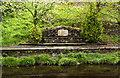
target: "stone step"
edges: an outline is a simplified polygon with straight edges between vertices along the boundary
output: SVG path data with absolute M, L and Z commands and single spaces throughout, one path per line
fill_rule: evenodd
M 45 47 L 41 46 L 39 47 L 0 47 L 0 52 L 3 51 L 25 51 L 32 50 L 30 51 L 34 50 L 33 51 L 37 50 L 41 51 L 39 50 L 65 50 L 63 49 L 72 50 L 120 50 L 120 46 L 116 46 L 106 47 L 89 47 L 75 46 L 57 46 L 51 47 L 43 46 Z
M 28 45 L 41 46 L 77 46 L 86 45 L 86 43 L 41 43 L 37 44 L 27 43 L 21 43 L 18 45 Z

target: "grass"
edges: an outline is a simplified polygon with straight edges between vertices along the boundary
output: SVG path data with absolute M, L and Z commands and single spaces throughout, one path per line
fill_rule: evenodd
M 120 37 L 117 33 L 117 35 L 110 35 L 104 34 L 103 37 L 103 41 L 105 41 L 110 44 L 120 44 Z
M 14 16 L 16 17 L 7 16 L 3 17 L 2 23 L 3 23 L 1 27 L 2 31 L 2 43 L 1 41 L 2 45 L 3 46 L 14 45 L 19 43 L 20 42 L 24 42 L 28 39 L 27 38 L 29 35 L 30 30 L 33 25 L 32 24 L 31 22 L 30 24 L 30 19 L 31 15 L 30 17 L 29 12 L 24 12 L 21 14 L 23 14 L 21 17 L 17 17 L 20 15 Z M 26 19 L 23 19 L 24 18 Z
M 14 15 L 12 15 L 13 17 L 9 16 L 11 15 L 5 16 L 3 16 L 2 23 L 1 21 L 0 26 L 2 31 L 0 33 L 0 46 L 5 46 L 16 45 L 20 43 L 26 43 L 28 40 L 29 34 L 30 36 L 30 30 L 32 26 L 33 28 L 33 22 L 31 17 L 32 17 L 29 11 L 25 10 L 26 11 L 18 10 L 19 11 L 15 13 L 11 13 Z M 43 21 L 38 24 L 38 26 L 41 28 L 45 28 L 59 26 L 61 25 L 64 26 L 76 27 L 81 28 L 81 24 L 83 21 L 85 17 L 85 13 L 86 15 L 88 12 L 88 8 L 89 4 L 87 3 L 85 3 L 85 5 L 80 7 L 76 7 L 71 5 L 67 6 L 64 4 L 60 4 L 56 6 L 55 6 L 54 10 L 50 11 L 52 12 L 48 14 L 45 16 L 47 17 L 40 21 Z M 120 38 L 119 33 L 114 33 L 117 35 L 115 36 L 113 35 L 111 36 L 106 33 L 104 34 L 106 35 L 103 35 L 104 40 L 102 41 L 107 41 L 109 43 L 120 43 Z M 112 21 L 116 22 L 116 20 L 112 18 L 111 18 L 108 16 L 104 16 L 105 17 L 101 17 L 102 21 L 108 21 L 112 20 Z M 109 9 L 114 9 L 112 8 L 104 6 L 107 8 L 102 8 L 101 12 L 105 12 L 106 14 L 106 10 Z M 107 26 L 105 27 L 109 27 L 110 26 L 115 28 L 116 29 L 113 24 L 107 25 L 109 24 L 105 23 L 103 24 Z M 113 10 L 113 13 L 109 13 L 110 16 L 114 15 L 114 11 L 115 12 L 117 12 Z M 112 30 L 107 32 L 109 33 L 110 32 L 113 30 L 111 29 L 109 30 Z M 48 19 L 49 17 L 50 21 L 49 21 L 45 19 Z M 117 17 L 118 14 L 115 15 Z M 117 32 L 115 31 L 113 31 L 113 32 Z M 102 16 L 104 15 L 100 15 Z M 107 30 L 106 28 L 105 30 Z

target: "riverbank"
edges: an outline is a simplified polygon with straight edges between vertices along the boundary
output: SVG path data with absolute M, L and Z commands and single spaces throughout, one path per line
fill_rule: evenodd
M 71 52 L 67 54 L 58 54 L 56 57 L 53 53 L 52 57 L 48 54 L 42 54 L 30 56 L 26 56 L 16 57 L 18 58 L 14 57 L 9 57 L 11 56 L 6 57 L 2 57 L 2 65 L 5 66 L 11 67 L 12 66 L 26 66 L 41 65 L 49 65 L 47 66 L 51 65 L 66 66 L 70 66 L 85 64 L 98 64 L 96 65 L 103 64 L 112 64 L 110 65 L 120 64 L 120 52 L 113 53 L 109 54 L 91 53 L 84 53 L 78 52 L 80 53 L 73 53 Z

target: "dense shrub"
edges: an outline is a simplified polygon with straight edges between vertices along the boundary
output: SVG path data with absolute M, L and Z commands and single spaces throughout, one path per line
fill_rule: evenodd
M 66 57 L 75 58 L 81 58 L 87 55 L 85 54 L 87 53 L 83 53 L 79 52 L 79 53 L 74 54 L 76 53 L 68 53 L 66 56 L 65 54 Z
M 31 30 L 29 41 L 29 42 L 34 43 L 39 43 L 42 39 L 42 30 L 39 30 L 40 28 L 39 29 L 37 25 L 36 27 L 34 26 Z
M 68 57 L 73 58 L 75 57 L 75 54 L 73 53 L 69 53 L 64 57 Z
M 112 57 L 104 57 L 100 60 L 102 60 L 102 63 L 107 64 L 117 64 L 119 62 L 119 58 L 114 56 L 115 57 L 110 56 Z
M 55 59 L 55 64 L 57 64 L 62 57 L 63 59 L 63 55 L 62 54 L 58 54 Z
M 92 63 L 95 64 L 101 64 L 101 59 L 99 58 L 94 58 Z
M 117 64 L 119 61 L 120 60 L 119 57 L 115 56 L 119 54 L 120 53 L 111 54 L 107 54 L 93 53 L 82 53 L 80 52 L 75 54 L 73 53 L 69 53 L 66 55 L 64 56 L 66 57 L 73 58 L 77 58 L 77 59 L 80 64 Z
M 80 59 L 81 58 L 85 58 L 87 54 L 85 53 L 84 53 L 78 52 L 80 53 L 76 53 L 75 56 L 76 58 Z
M 76 58 L 63 58 L 59 60 L 58 65 L 64 66 L 69 65 L 77 65 L 78 62 Z
M 86 53 L 86 56 L 89 57 L 95 58 L 99 58 L 103 57 L 103 55 L 99 53 Z
M 2 63 L 2 59 L 3 59 L 2 55 L 0 55 L 0 66 Z
M 62 54 L 58 54 L 55 58 L 50 58 L 48 54 L 35 55 L 33 58 L 33 56 L 29 57 L 22 57 L 18 59 L 14 57 L 6 57 L 2 59 L 3 66 L 19 66 L 17 65 L 22 66 L 23 66 L 38 65 L 36 64 L 43 65 L 58 65 L 63 66 L 70 65 L 85 64 L 116 64 L 120 63 L 120 57 L 118 56 L 116 56 L 120 53 L 118 52 L 112 54 L 108 54 L 92 53 L 84 53 L 78 52 L 80 53 L 69 53 L 65 55 L 65 56 L 64 58 Z M 0 59 L 2 58 L 1 56 Z
M 77 59 L 82 58 L 83 58 L 87 56 L 87 55 L 88 54 L 84 53 L 79 52 L 79 53 L 74 54 L 76 53 L 69 53 L 66 55 L 64 56 L 68 57 L 73 58 L 79 58 Z
M 86 56 L 83 57 L 78 59 L 78 63 L 79 62 L 82 64 L 87 64 L 90 59 Z
M 120 57 L 120 52 L 116 52 L 115 55 L 119 57 Z
M 77 58 L 79 63 L 84 64 L 92 64 L 94 62 L 93 59 L 94 59 L 94 57 L 96 62 L 98 59 L 95 58 L 97 57 L 99 56 L 99 58 L 101 54 L 95 53 L 82 53 L 80 52 L 75 54 L 73 53 L 67 53 L 69 54 L 65 56 L 71 58 Z
M 2 65 L 4 66 L 8 66 L 8 67 L 12 66 L 16 66 L 20 63 L 18 63 L 18 59 L 14 57 L 9 57 L 11 56 L 7 57 L 6 57 L 2 59 Z
M 56 57 L 60 59 L 64 57 L 63 56 L 62 54 L 58 54 Z
M 51 58 L 48 58 L 48 61 L 45 63 L 48 65 L 55 65 L 56 62 L 55 59 Z
M 50 61 L 53 62 L 53 60 L 49 58 L 49 55 L 47 54 L 43 54 L 39 55 L 35 55 L 34 57 L 36 64 L 41 64 L 39 65 L 47 64 L 51 64 Z
M 21 57 L 19 60 L 19 65 L 22 66 L 30 66 L 35 64 L 35 59 L 32 57 Z
M 99 15 L 99 12 L 98 14 L 97 10 L 94 5 L 90 5 L 90 12 L 87 13 L 85 20 L 82 25 L 83 28 L 82 33 L 84 40 L 88 42 L 97 42 L 102 40 L 102 35 L 103 31 L 102 22 L 98 19 Z

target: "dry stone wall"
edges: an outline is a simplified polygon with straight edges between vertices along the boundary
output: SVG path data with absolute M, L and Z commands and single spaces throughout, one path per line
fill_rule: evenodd
M 79 28 L 70 27 L 66 26 L 56 26 L 58 27 L 47 28 L 43 29 L 43 42 L 44 42 L 48 43 L 46 42 L 51 43 L 77 43 L 82 42 L 82 38 L 80 34 L 80 32 L 81 32 Z

